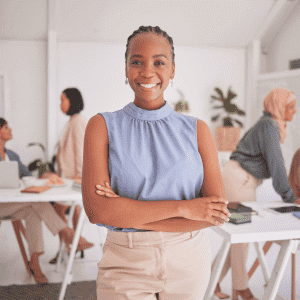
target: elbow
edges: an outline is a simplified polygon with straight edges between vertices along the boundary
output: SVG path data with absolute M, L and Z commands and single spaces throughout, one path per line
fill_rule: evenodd
M 101 208 L 99 205 L 93 205 L 93 203 L 91 201 L 92 197 L 90 196 L 88 196 L 83 193 L 83 198 L 82 196 L 83 202 L 83 206 L 86 214 L 89 220 L 89 222 L 93 224 L 102 223 L 103 221 L 100 213 L 102 209 Z

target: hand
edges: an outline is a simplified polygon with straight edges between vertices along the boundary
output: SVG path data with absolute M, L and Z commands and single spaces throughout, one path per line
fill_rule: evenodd
M 52 171 L 46 171 L 38 178 L 41 179 L 46 179 L 50 178 L 53 174 L 56 174 L 51 172 Z
M 82 177 L 80 176 L 77 176 L 73 177 L 70 179 L 77 183 L 81 184 L 82 182 Z
M 184 201 L 183 202 L 183 217 L 189 219 L 199 221 L 206 221 L 212 224 L 217 226 L 221 226 L 224 222 L 224 221 L 229 222 L 230 213 L 227 207 L 228 202 L 225 198 L 221 197 L 211 196 L 213 197 L 208 197 L 200 198 Z
M 96 193 L 100 195 L 103 195 L 107 197 L 121 197 L 118 195 L 116 195 L 110 186 L 108 182 L 105 182 L 105 186 L 97 185 L 96 186 L 97 190 Z
M 297 204 L 299 204 L 300 206 L 300 198 L 297 198 L 294 203 Z

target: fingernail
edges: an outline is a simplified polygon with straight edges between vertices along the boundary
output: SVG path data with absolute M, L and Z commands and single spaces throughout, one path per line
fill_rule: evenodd
M 228 203 L 227 199 L 225 203 L 228 204 L 229 202 Z
M 106 185 L 109 186 L 109 184 L 110 183 L 106 182 Z
M 227 222 L 230 220 L 228 217 Z
M 101 188 L 101 185 L 96 185 L 97 188 Z

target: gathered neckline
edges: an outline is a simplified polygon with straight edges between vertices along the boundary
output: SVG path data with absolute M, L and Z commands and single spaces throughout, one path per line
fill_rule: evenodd
M 132 102 L 126 105 L 123 109 L 124 111 L 132 117 L 136 119 L 145 120 L 158 120 L 162 119 L 166 117 L 171 113 L 174 112 L 173 108 L 169 105 L 167 101 L 165 101 L 165 105 L 162 107 L 156 110 L 146 110 L 141 108 L 137 106 Z

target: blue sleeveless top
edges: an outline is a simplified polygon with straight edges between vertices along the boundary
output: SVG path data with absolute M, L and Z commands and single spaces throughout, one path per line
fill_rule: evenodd
M 105 120 L 108 132 L 109 146 L 109 152 L 108 163 L 111 186 L 115 193 L 122 197 L 143 201 L 186 200 L 200 198 L 204 174 L 202 160 L 198 151 L 197 136 L 197 118 L 176 113 L 166 101 L 164 106 L 157 110 L 146 110 L 130 103 L 120 110 L 112 112 L 101 113 Z M 134 232 L 147 230 L 115 227 L 103 224 L 97 224 L 113 231 Z

